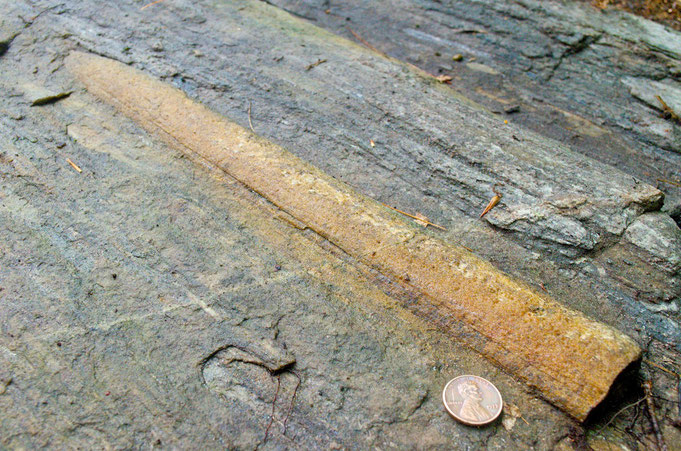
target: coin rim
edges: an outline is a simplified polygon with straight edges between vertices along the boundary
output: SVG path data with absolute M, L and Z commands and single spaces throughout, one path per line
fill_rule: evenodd
M 463 424 L 471 426 L 481 426 L 489 424 L 496 420 L 500 415 L 502 413 L 504 404 L 503 402 L 503 398 L 497 387 L 490 381 L 482 377 L 474 375 L 461 375 L 450 380 L 445 386 L 442 393 L 442 400 L 445 408 L 449 414 L 452 417 Z M 471 377 L 481 379 L 487 382 L 496 392 L 500 399 L 500 407 L 497 413 L 491 418 L 482 422 L 477 422 L 465 420 L 456 415 L 449 407 L 446 401 L 446 393 L 448 386 L 457 380 L 466 377 Z

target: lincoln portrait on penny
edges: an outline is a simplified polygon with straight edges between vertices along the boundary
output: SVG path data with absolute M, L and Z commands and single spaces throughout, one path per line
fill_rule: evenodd
M 474 381 L 469 380 L 459 385 L 458 390 L 463 400 L 459 414 L 462 418 L 471 421 L 484 421 L 489 418 L 491 414 L 485 407 L 480 404 L 483 399 L 478 386 Z

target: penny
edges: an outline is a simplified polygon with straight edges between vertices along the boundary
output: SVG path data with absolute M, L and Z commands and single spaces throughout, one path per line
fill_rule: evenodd
M 454 378 L 447 383 L 443 391 L 443 403 L 449 414 L 463 424 L 474 426 L 481 426 L 492 422 L 500 415 L 503 405 L 501 394 L 493 384 L 484 378 L 472 375 L 465 375 Z

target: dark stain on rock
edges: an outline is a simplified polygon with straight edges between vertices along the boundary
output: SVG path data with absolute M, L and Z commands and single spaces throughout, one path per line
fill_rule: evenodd
M 13 34 L 11 34 L 7 36 L 0 36 L 0 57 L 4 55 L 6 53 L 15 37 L 19 34 L 17 33 Z

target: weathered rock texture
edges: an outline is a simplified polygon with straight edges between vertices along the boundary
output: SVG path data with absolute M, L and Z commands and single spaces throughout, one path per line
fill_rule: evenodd
M 677 120 L 659 117 L 663 110 L 658 95 L 676 112 L 681 73 L 680 39 L 677 32 L 635 16 L 614 11 L 603 11 L 568 2 L 550 2 L 527 0 L 511 2 L 474 1 L 470 2 L 430 1 L 407 2 L 395 0 L 383 4 L 350 1 L 335 3 L 318 0 L 276 0 L 270 2 L 350 39 L 367 42 L 378 51 L 411 63 L 432 74 L 452 76 L 452 89 L 478 102 L 505 119 L 570 145 L 572 149 L 633 175 L 632 182 L 644 181 L 657 186 L 667 194 L 665 210 L 679 223 L 679 184 L 681 180 L 681 156 L 678 152 L 681 141 L 681 125 Z M 599 282 L 629 298 L 643 300 L 657 309 L 677 311 L 680 292 L 679 273 L 669 274 L 662 278 L 648 276 L 656 271 L 654 262 L 642 260 L 638 264 L 646 267 L 634 278 L 621 279 L 616 268 L 630 266 L 627 250 L 617 243 L 629 221 L 594 239 L 588 228 L 579 227 L 590 212 L 582 211 L 580 198 L 568 198 L 560 209 L 575 222 L 552 223 L 560 216 L 540 214 L 538 205 L 516 204 L 507 197 L 507 210 L 485 218 L 500 229 L 516 232 L 514 237 L 526 247 L 543 246 L 543 253 L 559 244 L 567 244 L 572 253 L 584 248 L 593 249 L 572 260 L 571 268 L 578 267 L 599 277 Z M 462 54 L 461 62 L 453 61 L 452 55 Z M 524 139 L 523 133 L 513 133 L 518 140 Z M 618 214 L 610 217 L 616 223 Z
M 382 274 L 421 292 L 419 310 L 428 312 L 425 319 L 439 325 L 448 333 L 538 389 L 546 398 L 580 420 L 584 420 L 592 409 L 602 401 L 616 377 L 640 356 L 640 349 L 626 336 L 565 309 L 553 300 L 533 292 L 472 255 L 460 246 L 451 245 L 420 231 L 377 202 L 366 198 L 281 148 L 266 141 L 258 141 L 254 135 L 189 99 L 178 90 L 158 82 L 118 62 L 75 52 L 67 59 L 67 66 L 92 93 L 112 104 L 151 132 L 159 134 L 179 150 L 197 154 L 247 186 L 355 259 L 377 269 Z
M 30 107 L 29 84 L 56 94 L 76 88 L 62 61 L 76 48 L 116 59 L 178 86 L 191 97 L 246 128 L 250 118 L 256 131 L 368 196 L 448 227 L 439 237 L 466 246 L 514 276 L 546 290 L 561 303 L 615 327 L 650 349 L 646 359 L 669 369 L 681 347 L 674 251 L 659 243 L 675 243 L 677 232 L 665 218 L 649 221 L 660 241 L 640 240 L 634 232 L 660 211 L 662 196 L 651 187 L 660 178 L 678 182 L 681 156 L 675 150 L 675 125 L 633 96 L 620 80 L 625 76 L 679 82 L 677 36 L 639 19 L 600 14 L 563 2 L 505 2 L 393 3 L 379 11 L 370 3 L 280 3 L 354 40 L 347 27 L 383 51 L 436 73 L 442 64 L 464 96 L 405 65 L 296 20 L 267 5 L 249 2 L 198 3 L 170 0 L 142 10 L 136 2 L 4 2 L 0 36 L 15 36 L 0 59 L 1 264 L 2 336 L 1 409 L 17 414 L 1 418 L 4 447 L 178 446 L 254 446 L 264 440 L 279 374 L 281 390 L 268 440 L 269 446 L 408 446 L 417 441 L 431 447 L 550 448 L 567 433 L 569 420 L 506 374 L 398 307 L 411 296 L 370 270 L 355 270 L 332 248 L 319 250 L 313 235 L 295 228 L 296 220 L 262 212 L 258 199 L 233 181 L 214 178 L 107 107 L 78 91 L 51 105 Z M 466 371 L 491 378 L 528 421 L 511 429 L 468 430 L 444 417 L 437 394 L 448 378 Z M 501 181 L 504 198 L 487 217 L 500 227 L 476 219 Z M 660 396 L 673 400 L 676 384 L 651 365 Z M 596 190 L 582 173 L 606 179 L 615 196 Z M 521 110 L 504 117 L 483 112 L 480 103 L 500 112 L 517 102 Z M 296 358 L 270 380 L 258 377 L 289 358 Z M 284 437 L 283 430 L 297 378 L 302 379 Z M 656 186 L 667 194 L 663 211 L 673 213 L 671 184 Z M 519 56 L 535 44 L 549 48 L 546 56 Z M 231 375 L 247 373 L 259 379 L 258 387 Z M 661 415 L 671 420 L 671 405 L 660 400 Z M 455 114 L 463 102 L 471 106 L 467 117 Z M 450 60 L 453 52 L 466 54 L 462 65 Z M 487 32 L 466 33 L 471 23 Z M 563 167 L 555 185 L 548 179 Z M 555 230 L 560 221 L 575 228 Z M 561 166 L 564 153 L 574 165 Z M 666 435 L 676 430 L 665 420 Z M 66 157 L 83 169 L 75 172 Z

